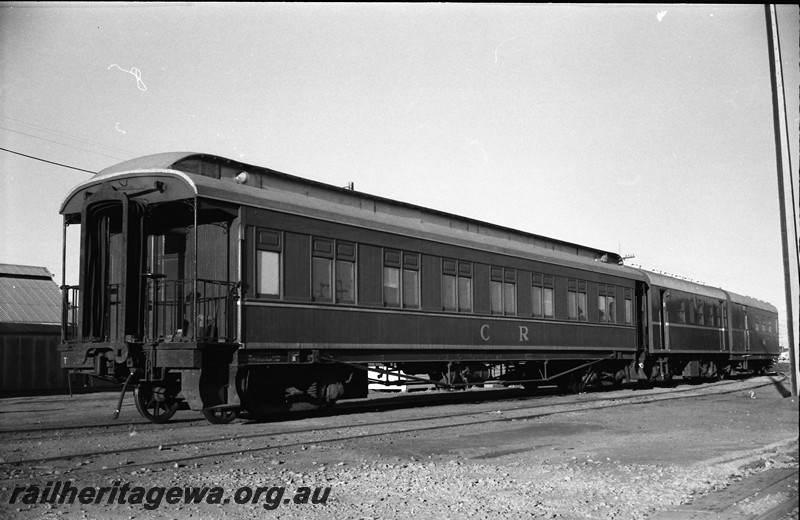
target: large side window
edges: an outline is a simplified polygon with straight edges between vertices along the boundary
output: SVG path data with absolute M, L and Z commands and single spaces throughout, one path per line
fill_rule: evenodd
M 280 231 L 259 228 L 257 231 L 256 270 L 256 287 L 258 296 L 275 297 L 280 297 L 281 285 L 281 266 L 282 236 Z
M 314 237 L 312 249 L 312 297 L 315 302 L 356 303 L 356 245 L 350 242 Z
M 343 303 L 355 303 L 355 292 L 356 246 L 352 243 L 337 240 L 336 245 L 335 279 L 336 301 Z
M 599 311 L 598 316 L 600 322 L 607 322 L 606 302 L 607 286 L 604 284 L 598 284 L 598 309 Z
M 444 310 L 468 312 L 472 311 L 473 300 L 472 289 L 472 264 L 468 262 L 459 262 L 455 260 L 443 259 L 442 264 L 442 305 Z
M 390 249 L 384 249 L 384 258 L 383 284 L 384 290 L 384 304 L 391 307 L 420 308 L 420 257 L 419 253 L 414 253 Z
M 458 263 L 454 260 L 443 259 L 442 264 L 442 305 L 444 310 L 454 311 L 458 310 L 457 288 L 458 268 Z
M 472 264 L 467 262 L 459 262 L 458 271 L 458 310 L 464 312 L 468 312 L 472 311 L 472 303 L 473 299 L 472 288 Z
M 553 288 L 554 286 L 553 276 L 534 273 L 532 276 L 532 298 L 533 316 L 538 317 L 552 318 L 554 314 Z
M 587 321 L 586 308 L 586 282 L 581 280 L 568 279 L 568 316 L 570 320 Z
M 332 287 L 333 273 L 332 275 L 334 250 L 332 240 L 317 238 L 313 238 L 312 261 L 312 297 L 314 301 L 329 302 L 333 301 Z
M 607 303 L 607 308 L 608 322 L 613 323 L 617 323 L 616 300 L 616 286 L 608 286 Z
M 386 249 L 384 252 L 384 267 L 383 276 L 384 298 L 384 304 L 387 306 L 399 307 L 401 302 L 401 285 L 400 281 L 401 263 L 401 251 Z
M 490 299 L 491 310 L 492 314 L 502 314 L 503 312 L 502 274 L 502 268 L 492 267 L 491 270 Z
M 616 323 L 616 287 L 611 285 L 599 284 L 598 287 L 598 299 L 599 321 L 604 322 Z M 632 312 L 632 309 L 626 308 L 626 312 Z M 631 304 L 629 300 L 626 304 L 627 305 Z
M 633 291 L 629 288 L 624 288 L 625 322 L 627 324 L 633 324 Z
M 403 252 L 403 259 L 402 282 L 403 289 L 402 296 L 402 306 L 406 308 L 419 308 L 420 304 L 420 255 L 415 253 Z
M 491 295 L 491 312 L 495 314 L 516 315 L 516 271 L 513 269 L 506 269 L 499 267 L 491 267 L 491 283 L 490 287 Z

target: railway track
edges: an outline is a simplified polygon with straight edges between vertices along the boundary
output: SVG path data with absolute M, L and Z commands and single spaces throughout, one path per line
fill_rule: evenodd
M 556 387 L 544 387 L 538 389 L 535 395 L 531 395 L 521 388 L 472 389 L 466 392 L 443 392 L 407 394 L 379 396 L 339 403 L 333 408 L 323 412 L 294 412 L 275 414 L 259 420 L 259 422 L 293 420 L 315 417 L 344 415 L 348 414 L 425 406 L 437 406 L 479 401 L 498 401 L 511 399 L 527 401 L 563 395 Z M 55 437 L 85 436 L 90 431 L 92 435 L 134 430 L 139 432 L 173 430 L 205 426 L 205 420 L 200 416 L 191 412 L 183 412 L 185 417 L 170 420 L 168 424 L 154 424 L 140 417 L 133 404 L 128 402 L 123 404 L 121 417 L 133 417 L 133 419 L 109 419 L 104 415 L 103 422 L 93 422 L 77 424 L 63 424 L 41 425 L 34 427 L 13 427 L 0 430 L 0 435 L 24 435 L 27 440 L 40 440 Z M 109 410 L 117 399 L 117 395 L 107 394 L 101 400 Z M 591 387 L 586 389 L 585 393 L 591 395 L 607 393 L 609 388 Z M 682 391 L 673 382 L 670 386 L 654 387 L 666 391 Z M 642 390 L 634 385 L 620 387 L 615 390 L 626 389 Z M 734 378 L 716 384 L 729 384 L 739 379 Z M 254 418 L 244 415 L 245 420 Z M 775 377 L 784 377 L 781 373 Z
M 123 431 L 104 432 L 92 427 L 92 449 L 16 459 L 9 457 L 11 444 L 18 441 L 23 455 L 36 449 L 30 444 L 41 437 L 5 440 L 5 456 L 0 484 L 25 477 L 29 479 L 56 474 L 68 475 L 72 478 L 94 475 L 111 475 L 147 469 L 185 466 L 210 458 L 218 459 L 262 452 L 275 452 L 311 445 L 333 445 L 359 439 L 457 428 L 492 423 L 527 420 L 553 415 L 622 406 L 643 405 L 664 400 L 681 399 L 752 390 L 778 383 L 783 379 L 773 377 L 738 381 L 726 381 L 700 386 L 685 386 L 669 389 L 660 388 L 620 395 L 585 394 L 546 403 L 537 398 L 527 398 L 521 403 L 486 401 L 472 405 L 468 411 L 456 413 L 433 413 L 410 421 L 406 418 L 372 421 L 350 421 L 345 424 L 325 424 L 327 418 L 322 418 L 322 423 L 295 429 L 285 423 L 268 423 L 271 431 L 263 431 L 264 423 L 239 423 L 223 426 L 211 426 L 189 430 L 200 434 L 175 442 L 151 442 L 147 435 L 132 436 L 125 440 L 126 447 L 107 447 L 107 441 L 119 436 Z M 365 401 L 344 406 L 334 415 L 340 415 L 376 409 L 375 402 Z M 466 396 L 473 402 L 481 392 L 475 392 L 473 397 L 461 392 L 459 397 Z M 135 461 L 124 459 L 128 455 L 137 457 Z M 181 427 L 181 432 L 193 425 L 188 424 Z M 211 430 L 214 435 L 203 435 Z

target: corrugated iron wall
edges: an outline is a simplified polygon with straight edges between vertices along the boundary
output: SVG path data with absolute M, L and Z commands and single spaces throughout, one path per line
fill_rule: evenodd
M 0 333 L 0 395 L 7 395 L 29 393 L 45 393 L 49 391 L 67 391 L 68 385 L 67 372 L 61 368 L 57 347 L 60 341 L 60 333 L 57 327 L 49 327 L 46 332 L 4 332 Z

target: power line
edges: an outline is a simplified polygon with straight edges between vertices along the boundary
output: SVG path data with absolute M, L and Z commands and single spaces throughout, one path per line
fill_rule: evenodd
M 42 132 L 55 135 L 60 138 L 69 140 L 96 148 L 102 148 L 108 151 L 128 157 L 135 154 L 129 150 L 125 150 L 121 148 L 116 148 L 80 138 L 70 134 L 49 128 L 6 116 L 0 116 L 0 120 L 6 121 L 12 124 L 27 127 L 38 132 Z M 67 146 L 71 146 L 64 143 L 57 143 Z M 6 129 L 13 132 L 17 131 L 9 129 Z M 114 157 L 116 160 L 120 157 Z M 98 153 L 93 151 L 91 153 Z
M 0 126 L 0 129 L 15 133 L 26 136 L 31 137 L 52 143 L 96 154 L 101 155 L 115 159 L 122 160 L 124 159 L 120 157 L 107 154 L 87 149 L 53 140 L 19 131 Z
M 35 160 L 67 168 L 88 173 L 93 174 L 98 173 L 92 171 L 79 168 L 47 160 L 43 159 L 4 148 L 0 147 L 0 150 L 6 151 L 6 152 L 18 155 Z
M 59 137 L 80 143 L 89 145 L 96 148 L 102 148 L 108 151 L 129 156 L 134 153 L 129 150 L 125 150 L 120 148 L 116 148 L 101 144 L 85 139 L 78 138 L 72 135 L 56 130 L 20 120 L 15 119 L 7 116 L 0 116 L 0 120 L 4 120 L 13 123 L 13 124 L 28 127 L 37 131 L 55 135 Z

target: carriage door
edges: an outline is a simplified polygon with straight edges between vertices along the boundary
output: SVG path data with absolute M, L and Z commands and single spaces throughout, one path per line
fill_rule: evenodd
M 142 278 L 146 248 L 143 236 L 144 211 L 141 205 L 128 199 L 126 195 L 102 187 L 98 192 L 87 198 L 82 211 L 82 232 L 80 313 L 82 339 L 112 342 L 135 341 L 142 336 L 142 319 L 144 311 L 144 286 Z
M 669 350 L 669 332 L 668 321 L 669 317 L 668 312 L 667 305 L 670 294 L 668 290 L 662 290 L 660 291 L 661 297 L 660 322 L 661 348 L 663 350 Z
M 650 325 L 648 317 L 649 295 L 647 287 L 644 283 L 637 283 L 636 292 L 636 298 L 635 307 L 636 311 L 635 321 L 638 337 L 637 345 L 647 351 L 649 351 L 650 345 Z
M 750 334 L 749 321 L 747 311 L 747 307 L 742 305 L 742 310 L 744 317 L 744 334 L 745 352 L 748 353 L 750 352 Z
M 726 351 L 726 340 L 728 336 L 728 315 L 727 302 L 720 300 L 719 303 L 719 310 L 721 319 L 721 323 L 716 324 L 718 327 L 721 326 L 720 335 L 720 351 Z
M 187 327 L 188 308 L 191 291 L 186 275 L 186 254 L 187 232 L 186 228 L 175 228 L 160 234 L 150 235 L 151 259 L 151 270 L 146 276 L 148 280 L 149 315 L 148 320 L 149 326 L 148 339 L 174 339 L 184 334 Z

